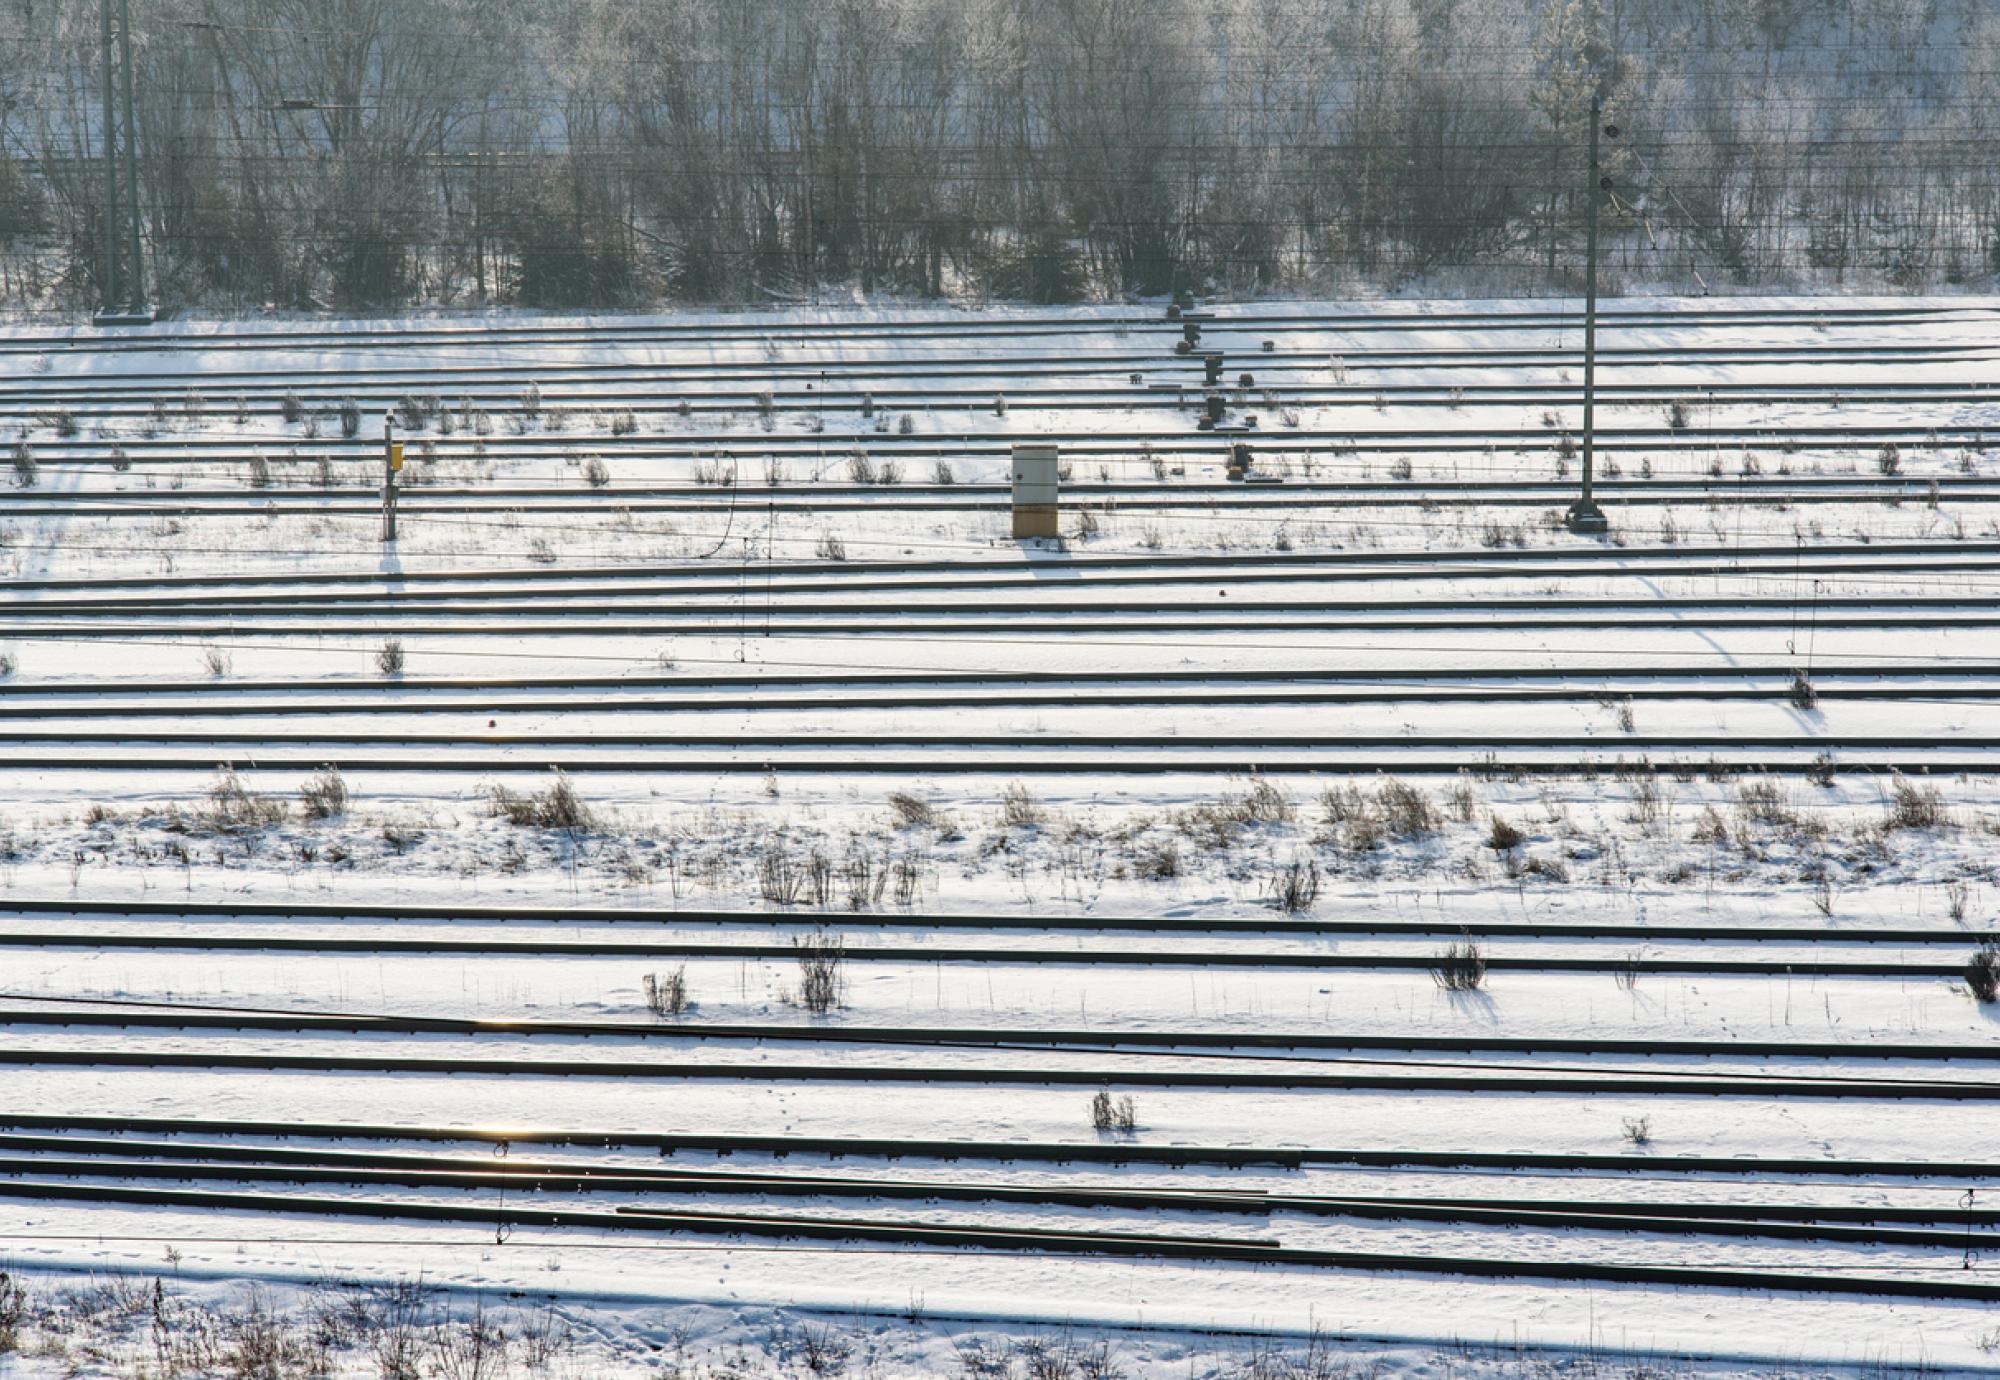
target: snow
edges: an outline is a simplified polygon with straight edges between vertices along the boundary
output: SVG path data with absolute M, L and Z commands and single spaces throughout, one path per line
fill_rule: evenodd
M 1220 306 L 1203 339 L 1256 378 L 1259 463 L 1288 475 L 1281 511 L 1221 482 L 1220 441 L 1190 429 L 1201 376 L 1150 309 L 906 310 L 354 322 L 330 340 L 285 323 L 172 323 L 110 337 L 0 328 L 22 363 L 9 416 L 41 479 L 0 499 L 7 591 L 0 729 L 0 1007 L 7 1050 L 443 1058 L 451 1074 L 9 1063 L 0 1075 L 0 1114 L 515 1130 L 510 1160 L 928 1182 L 1265 1193 L 1919 1207 L 1949 1233 L 1985 1184 L 1910 1176 L 1675 1173 L 1673 1158 L 1989 1161 L 1993 1103 L 1771 1096 L 1120 1084 L 1136 1073 L 1636 1072 L 2000 1081 L 2000 1061 L 1864 1058 L 1890 1042 L 1995 1047 L 1996 1017 L 1951 976 L 1613 975 L 1624 958 L 1961 964 L 1996 923 L 2000 777 L 1987 762 L 2000 674 L 1992 611 L 1995 490 L 1926 482 L 1994 478 L 1977 430 L 2000 430 L 1989 300 L 1781 300 L 1623 302 L 1604 330 L 1607 357 L 1601 426 L 1648 434 L 1598 461 L 1722 487 L 1618 506 L 1616 545 L 1586 544 L 1551 524 L 1567 487 L 1434 506 L 1412 501 L 1457 480 L 1573 482 L 1555 447 L 1578 418 L 1572 390 L 1581 318 L 1519 303 Z M 327 1289 L 423 1278 L 457 1310 L 490 1299 L 518 1333 L 543 1298 L 573 1327 L 577 1374 L 743 1372 L 801 1368 L 798 1326 L 830 1319 L 871 1374 L 974 1372 L 966 1349 L 1060 1333 L 1109 1341 L 1132 1378 L 1252 1374 L 1249 1338 L 1333 1333 L 1343 1363 L 1398 1380 L 1459 1380 L 1604 1363 L 1728 1376 L 1844 1366 L 1991 1373 L 1991 1304 L 1243 1264 L 443 1223 L 0 1196 L 0 1259 L 44 1297 L 158 1275 L 192 1308 L 240 1308 L 246 1283 L 302 1307 Z M 671 1192 L 575 1194 L 559 1203 L 1232 1236 L 1335 1251 L 1704 1266 L 1986 1284 L 1991 1267 L 1945 1246 L 1666 1235 L 1273 1212 Z M 1093 1144 L 1087 1083 L 1035 1082 L 1044 1071 L 1091 1072 L 1136 1098 L 1137 1143 L 1621 1155 L 1619 1172 L 1160 1166 L 683 1152 L 534 1143 L 537 1129 Z M 869 1029 L 1789 1041 L 1853 1046 L 1856 1056 L 925 1047 L 866 1036 Z M 628 1034 L 283 1032 L 62 1026 L 61 1013 L 131 1002 L 635 1026 Z M 1819 928 L 1815 941 L 1494 936 L 1490 957 L 1597 959 L 1600 972 L 1495 968 L 1479 993 L 1445 993 L 1426 970 L 1346 966 L 1371 955 L 1426 960 L 1472 921 Z M 1008 441 L 1063 431 L 1100 527 L 1056 550 L 1013 543 L 1000 507 Z M 1946 828 L 1898 825 L 1887 780 L 1783 778 L 1765 799 L 1707 763 L 1769 736 L 1799 744 L 1757 760 L 1933 758 Z M 413 433 L 400 543 L 385 553 L 373 510 L 382 408 L 421 389 L 464 421 Z M 806 1013 L 790 957 L 701 957 L 701 944 L 780 944 L 824 918 L 848 946 L 842 1006 Z M 1356 840 L 1327 788 L 1384 789 L 1353 762 L 1390 761 L 1437 809 L 1431 829 Z M 219 761 L 247 791 L 292 803 L 307 770 L 348 760 L 345 814 L 218 828 Z M 491 787 L 542 790 L 559 758 L 596 818 L 578 832 L 520 828 L 491 813 Z M 1498 732 L 1563 740 L 1531 758 L 1568 767 L 1587 750 L 1617 772 L 1518 779 L 1463 745 Z M 1336 936 L 1277 923 L 1271 877 L 1309 858 L 1323 874 L 1312 916 L 1385 926 Z M 647 1011 L 641 979 L 685 964 L 690 1024 L 761 1025 L 765 1038 L 696 1039 Z M 744 1078 L 480 1073 L 499 1058 L 743 1068 Z M 827 916 L 769 901 L 763 866 L 821 855 L 835 872 Z M 440 953 L 204 950 L 173 939 L 435 940 Z M 287 905 L 532 906 L 536 919 L 288 915 Z M 100 1328 L 96 1374 L 145 1359 L 144 1327 L 70 1302 L 67 1326 Z M 855 446 L 876 465 L 918 445 L 949 451 L 951 489 L 911 458 L 899 484 L 846 485 Z M 257 1184 L 245 1191 L 384 1201 L 464 1200 L 460 1189 Z M 363 433 L 281 419 L 280 388 L 323 410 L 356 396 Z M 1730 493 L 1744 476 L 1851 485 L 1830 503 Z M 959 1081 L 755 1077 L 779 1064 L 876 1073 L 949 1068 Z M 488 1144 L 389 1139 L 326 1148 L 491 1159 Z M 1861 428 L 1894 427 L 1908 495 L 1873 498 L 1880 442 Z M 268 907 L 232 918 L 106 914 L 138 900 Z M 1229 824 L 1231 804 L 1261 786 L 1285 802 L 1277 814 Z M 846 879 L 854 860 L 909 878 L 903 898 Z M 76 1370 L 47 1350 L 3 1362 L 36 1379 Z M 466 953 L 477 940 L 548 941 L 552 953 Z M 640 941 L 697 952 L 626 958 L 589 946 Z M 1149 916 L 1231 924 L 1209 932 L 1146 932 Z M 995 917 L 995 929 L 926 926 L 925 912 Z M 1065 744 L 1074 737 L 1189 739 L 1136 749 Z M 1933 749 L 1844 748 L 1866 736 L 1932 739 Z M 1810 667 L 1821 700 L 1795 707 L 1789 672 Z M 1337 704 L 1310 695 L 1402 689 L 1413 697 Z M 1489 846 L 1492 816 L 1527 835 L 1512 854 Z M 1100 918 L 1104 929 L 1036 928 L 1050 912 Z M 617 924 L 564 917 L 579 904 L 628 912 Z M 931 806 L 928 823 L 899 818 L 891 791 Z M 8 908 L 9 897 L 67 902 L 72 914 Z M 375 659 L 393 635 L 407 666 L 387 676 Z M 906 326 L 989 327 L 973 342 Z M 780 1038 L 848 1026 L 850 1042 Z M 1868 942 L 1881 925 L 1935 938 Z

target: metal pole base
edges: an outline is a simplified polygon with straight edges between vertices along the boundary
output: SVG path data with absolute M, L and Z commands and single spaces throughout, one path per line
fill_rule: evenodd
M 1566 526 L 1574 533 L 1589 535 L 1601 535 L 1607 533 L 1610 525 L 1607 517 L 1594 502 L 1580 500 L 1570 506 L 1566 514 Z

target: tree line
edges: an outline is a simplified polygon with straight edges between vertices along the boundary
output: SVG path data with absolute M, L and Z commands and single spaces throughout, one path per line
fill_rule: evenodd
M 834 291 L 1055 302 L 1164 292 L 1562 292 L 1575 288 L 1590 181 L 1584 162 L 1594 100 L 1602 113 L 1606 284 L 1693 292 L 1776 286 L 1920 289 L 1983 279 L 2000 269 L 2000 21 L 1976 0 L 132 0 L 144 257 L 159 302 L 226 309 L 381 310 L 421 303 L 563 307 L 795 301 Z M 16 304 L 73 308 L 95 302 L 103 214 L 97 4 L 90 0 L 0 0 L 0 296 Z

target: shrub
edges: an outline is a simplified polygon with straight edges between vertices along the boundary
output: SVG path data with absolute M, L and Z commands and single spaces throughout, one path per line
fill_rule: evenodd
M 1934 785 L 1917 786 L 1899 772 L 1892 775 L 1892 794 L 1884 824 L 1889 829 L 1925 830 L 1945 827 L 1949 821 L 1942 795 Z
M 1008 785 L 1002 792 L 1000 820 L 1003 826 L 1011 828 L 1039 827 L 1047 821 L 1046 810 L 1027 789 L 1023 783 L 1016 781 Z
M 1976 951 L 1967 963 L 1965 975 L 1968 988 L 1981 1004 L 1990 1004 L 2000 999 L 2000 947 L 1989 944 Z
M 36 486 L 39 480 L 39 465 L 28 445 L 23 440 L 14 446 L 11 453 L 11 460 L 18 487 L 27 488 Z
M 329 765 L 303 782 L 300 791 L 304 813 L 308 819 L 319 820 L 334 818 L 345 813 L 349 799 L 348 787 L 338 769 Z
M 1448 991 L 1473 991 L 1482 987 L 1487 971 L 1487 961 L 1483 952 L 1476 943 L 1468 940 L 1454 943 L 1437 953 L 1430 971 L 1434 982 L 1441 988 Z
M 1665 411 L 1666 424 L 1670 430 L 1679 431 L 1687 429 L 1690 423 L 1690 410 L 1685 401 L 1675 400 L 1667 404 Z
M 27 1318 L 29 1310 L 26 1289 L 7 1272 L 0 1270 L 0 1355 L 6 1355 L 18 1350 L 20 1328 Z
M 220 768 L 208 791 L 208 825 L 215 832 L 240 832 L 283 823 L 289 812 L 285 803 L 272 797 L 255 794 L 243 783 L 233 767 Z
M 845 561 L 847 554 L 843 539 L 830 532 L 825 532 L 820 535 L 815 548 L 815 554 L 821 559 L 829 561 Z
M 1130 1094 L 1114 1098 L 1108 1088 L 1102 1088 L 1093 1095 L 1090 1106 L 1091 1125 L 1100 1133 L 1130 1134 L 1136 1131 L 1136 1107 Z
M 1134 871 L 1142 880 L 1161 881 L 1170 880 L 1181 875 L 1183 868 L 1177 842 L 1171 839 L 1149 840 L 1139 846 L 1134 855 Z
M 385 640 L 375 654 L 375 661 L 382 674 L 391 676 L 400 674 L 404 670 L 405 660 L 405 650 L 401 639 L 392 637 Z
M 1442 822 L 1435 804 L 1424 791 L 1394 777 L 1385 777 L 1377 788 L 1376 799 L 1384 824 L 1390 833 L 1403 837 L 1425 837 L 1437 832 Z
M 1802 669 L 1795 670 L 1789 696 L 1790 701 L 1794 707 L 1802 711 L 1813 711 L 1817 706 L 1817 692 L 1808 674 Z
M 1900 473 L 1900 449 L 1894 443 L 1884 443 L 1877 452 L 1876 459 L 1878 470 L 1884 477 L 1892 477 Z
M 897 819 L 899 826 L 913 826 L 934 827 L 937 822 L 937 814 L 934 808 L 927 800 L 906 792 L 894 792 L 889 795 L 888 802 Z
M 295 392 L 287 391 L 280 399 L 280 410 L 283 421 L 288 424 L 297 424 L 303 419 L 305 412 L 303 402 Z
M 642 980 L 645 1005 L 656 1018 L 678 1017 L 685 1012 L 689 1004 L 685 963 L 664 974 L 645 974 Z
M 340 431 L 344 438 L 352 439 L 358 436 L 361 426 L 361 411 L 357 401 L 351 397 L 342 399 L 338 411 Z
M 585 462 L 583 473 L 587 483 L 592 487 L 600 488 L 608 485 L 610 478 L 608 468 L 601 459 L 593 457 Z
M 1275 905 L 1287 914 L 1298 914 L 1310 909 L 1316 901 L 1321 886 L 1321 875 L 1316 861 L 1309 859 L 1302 862 L 1295 859 L 1277 872 L 1270 885 L 1270 894 Z
M 1623 1118 L 1622 1122 L 1624 1139 L 1636 1147 L 1642 1147 L 1650 1143 L 1650 1116 L 1645 1116 Z
M 1486 845 L 1497 853 L 1510 852 L 1524 844 L 1525 836 L 1521 830 L 1496 814 L 1489 816 L 1489 827 Z
M 203 665 L 211 677 L 219 678 L 227 676 L 231 669 L 231 659 L 225 650 L 213 643 L 203 646 Z
M 496 817 L 504 817 L 514 826 L 564 830 L 574 832 L 594 827 L 594 816 L 565 773 L 555 768 L 550 785 L 540 792 L 522 795 L 499 785 L 492 786 L 489 796 L 489 812 Z
M 800 968 L 800 1001 L 810 1011 L 823 1014 L 838 1004 L 844 990 L 844 939 L 821 925 L 807 935 L 794 937 L 791 942 Z

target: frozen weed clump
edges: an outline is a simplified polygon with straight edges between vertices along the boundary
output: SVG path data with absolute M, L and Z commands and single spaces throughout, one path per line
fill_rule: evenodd
M 11 461 L 18 487 L 26 488 L 35 487 L 39 480 L 39 466 L 29 446 L 23 440 L 14 446 L 11 453 Z
M 1981 1004 L 1990 1004 L 2000 999 L 2000 948 L 1988 943 L 1976 951 L 1966 965 L 1965 976 L 1968 989 Z
M 1950 820 L 1941 794 L 1935 785 L 1917 786 L 1899 772 L 1892 776 L 1891 796 L 1883 826 L 1892 830 L 1929 830 L 1948 827 Z
M 1020 781 L 1015 781 L 1003 790 L 1001 798 L 1000 822 L 1007 828 L 1025 828 L 1038 827 L 1047 822 L 1047 811 Z
M 1487 970 L 1487 961 L 1483 952 L 1475 942 L 1468 940 L 1454 943 L 1437 953 L 1430 971 L 1435 984 L 1446 991 L 1463 992 L 1474 991 L 1483 986 Z
M 887 799 L 896 819 L 898 827 L 918 826 L 933 827 L 939 822 L 936 810 L 927 800 L 907 792 L 892 792 Z
M 1289 797 L 1271 782 L 1260 777 L 1254 779 L 1243 794 L 1224 794 L 1211 803 L 1195 806 L 1175 816 L 1176 829 L 1190 837 L 1205 837 L 1212 847 L 1227 848 L 1240 828 L 1267 827 L 1290 823 L 1295 818 L 1295 809 Z
M 219 768 L 218 774 L 208 791 L 207 823 L 213 832 L 239 832 L 283 823 L 289 812 L 287 805 L 276 798 L 253 793 L 242 781 L 233 767 Z
M 1274 904 L 1281 910 L 1289 914 L 1298 914 L 1308 910 L 1315 904 L 1321 886 L 1321 875 L 1315 859 L 1295 860 L 1278 870 L 1269 886 L 1269 893 Z
M 816 927 L 809 935 L 795 936 L 791 941 L 799 967 L 800 976 L 799 1001 L 811 1012 L 824 1014 L 840 1002 L 844 989 L 844 938 L 822 926 Z
M 523 795 L 500 785 L 491 786 L 489 797 L 489 814 L 504 818 L 513 826 L 564 830 L 572 833 L 594 827 L 594 816 L 565 773 L 555 768 L 551 784 L 542 791 Z
M 1815 710 L 1817 703 L 1817 692 L 1809 676 L 1803 669 L 1795 670 L 1789 694 L 1789 700 L 1794 707 L 1803 712 Z
M 1171 839 L 1149 840 L 1139 845 L 1133 856 L 1133 870 L 1140 879 L 1154 881 L 1172 880 L 1182 874 L 1182 861 L 1177 843 Z
M 403 671 L 405 663 L 405 652 L 403 642 L 398 638 L 391 637 L 385 640 L 375 654 L 375 662 L 381 673 L 387 676 L 399 675 Z
M 594 488 L 601 488 L 609 485 L 610 477 L 608 468 L 601 458 L 593 457 L 585 462 L 582 473 L 588 485 Z
M 664 974 L 647 973 L 641 981 L 646 1007 L 657 1018 L 679 1017 L 687 1010 L 689 1004 L 685 963 Z
M 818 558 L 828 561 L 844 561 L 848 554 L 843 540 L 830 532 L 820 534 L 814 551 Z
M 343 438 L 354 439 L 360 432 L 362 416 L 358 402 L 352 397 L 342 399 L 338 410 L 339 426 Z
M 1130 1094 L 1114 1097 L 1108 1088 L 1102 1088 L 1094 1094 L 1089 1108 L 1092 1127 L 1100 1133 L 1133 1134 L 1136 1130 L 1136 1107 Z
M 1623 1138 L 1630 1144 L 1636 1147 L 1643 1147 L 1651 1143 L 1650 1116 L 1624 1117 L 1622 1121 Z
M 1525 835 L 1520 829 L 1498 815 L 1489 815 L 1489 826 L 1486 844 L 1488 848 L 1497 853 L 1508 853 L 1520 847 L 1525 841 Z
M 228 653 L 222 648 L 213 644 L 206 644 L 202 650 L 203 665 L 209 675 L 214 678 L 226 677 L 230 672 L 232 663 Z
M 301 800 L 305 816 L 311 820 L 326 820 L 345 814 L 349 800 L 349 791 L 342 775 L 337 768 L 330 765 L 305 780 L 300 787 Z

